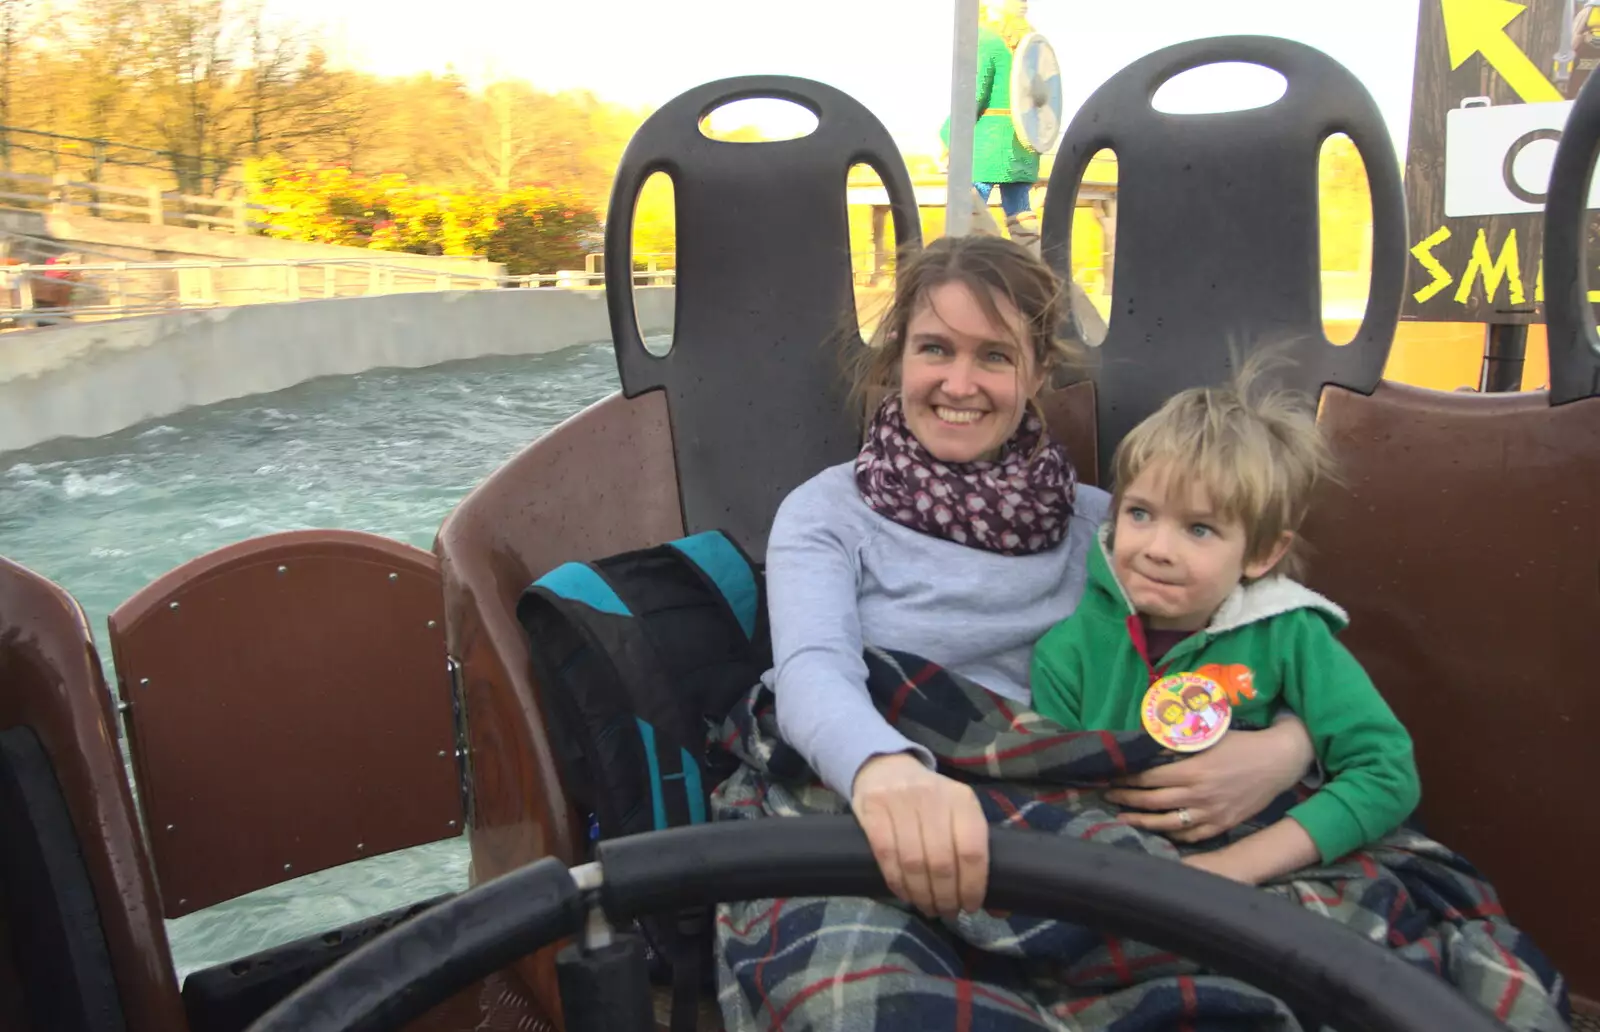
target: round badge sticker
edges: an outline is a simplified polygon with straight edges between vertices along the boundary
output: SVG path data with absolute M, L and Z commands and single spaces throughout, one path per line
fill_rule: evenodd
M 1148 690 L 1141 708 L 1142 722 L 1146 731 L 1165 747 L 1180 752 L 1198 752 L 1216 743 L 1227 730 L 1231 722 L 1231 705 L 1225 691 L 1215 680 L 1196 673 L 1186 672 L 1161 677 Z

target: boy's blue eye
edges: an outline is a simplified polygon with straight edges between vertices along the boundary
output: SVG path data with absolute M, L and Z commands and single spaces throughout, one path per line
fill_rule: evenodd
M 1203 538 L 1214 534 L 1213 528 L 1204 524 L 1196 524 L 1191 526 L 1190 531 L 1195 537 Z

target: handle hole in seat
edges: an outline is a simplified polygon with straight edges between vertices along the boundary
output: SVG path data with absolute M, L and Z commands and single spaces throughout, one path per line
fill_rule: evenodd
M 1096 349 L 1103 343 L 1115 314 L 1111 307 L 1116 255 L 1118 156 L 1114 150 L 1107 148 L 1099 151 L 1092 157 L 1078 186 L 1077 202 L 1072 221 L 1071 277 L 1094 310 L 1095 318 L 1086 318 L 1090 313 L 1079 313 L 1076 321 L 1086 346 Z
M 699 121 L 699 129 L 706 138 L 721 142 L 738 143 L 776 142 L 804 138 L 814 133 L 818 125 L 818 114 L 800 104 L 786 99 L 764 97 L 752 97 L 733 101 L 718 106 L 705 113 Z
M 655 357 L 662 357 L 670 352 L 674 344 L 676 307 L 666 289 L 675 290 L 676 232 L 675 190 L 671 175 L 664 171 L 655 171 L 647 178 L 636 199 L 633 224 L 631 264 L 633 275 L 635 315 L 646 350 Z M 647 305 L 652 306 L 652 318 L 643 317 L 640 308 Z M 658 332 L 662 319 L 666 320 L 666 332 Z M 669 310 L 664 316 L 658 309 L 662 306 Z
M 1214 114 L 1250 110 L 1267 107 L 1281 100 L 1287 91 L 1287 79 L 1278 71 L 1251 62 L 1216 62 L 1187 70 L 1167 79 L 1153 94 L 1151 104 L 1156 111 L 1171 115 Z
M 869 164 L 859 163 L 849 167 L 846 182 L 852 280 L 857 330 L 863 340 L 869 340 L 888 305 L 894 288 L 896 263 L 899 247 L 887 188 L 878 172 Z
M 1328 341 L 1339 346 L 1350 343 L 1357 334 L 1366 311 L 1370 292 L 1373 242 L 1373 212 L 1369 179 L 1363 158 L 1350 137 L 1340 132 L 1324 138 L 1319 155 L 1318 188 L 1321 291 L 1323 328 Z

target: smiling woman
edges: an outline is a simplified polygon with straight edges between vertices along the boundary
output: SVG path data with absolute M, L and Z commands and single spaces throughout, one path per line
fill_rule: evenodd
M 1044 373 L 1031 354 L 1017 343 L 1026 331 L 1015 305 L 1004 297 L 985 297 L 985 292 L 974 293 L 965 283 L 952 281 L 932 289 L 907 323 L 907 341 L 901 361 L 901 396 L 907 425 L 937 459 L 950 462 L 992 461 L 1022 420 L 1027 399 L 1038 391 Z
M 916 530 L 1012 555 L 1060 544 L 1071 502 L 1072 472 L 1064 450 L 1047 442 L 1043 418 L 1027 409 L 1068 349 L 1053 332 L 1061 317 L 1061 288 L 1055 277 L 1024 248 L 998 238 L 972 237 L 937 240 L 901 274 L 888 312 L 879 324 L 878 339 L 858 370 L 857 395 L 880 391 L 886 394 L 866 431 L 868 445 L 856 464 L 861 496 L 877 514 Z
M 963 462 L 995 458 L 1001 445 L 1018 430 L 1028 405 L 1057 366 L 1077 359 L 1080 351 L 1055 335 L 1064 315 L 1062 285 L 1047 268 L 1022 249 L 999 237 L 938 239 L 897 276 L 895 293 L 878 323 L 872 346 L 854 355 L 853 399 L 867 408 L 885 393 L 898 393 L 906 421 L 924 446 L 941 462 Z

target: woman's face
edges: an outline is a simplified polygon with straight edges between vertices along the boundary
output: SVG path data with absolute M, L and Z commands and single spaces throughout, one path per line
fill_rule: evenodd
M 923 446 L 940 462 L 961 463 L 994 458 L 1020 425 L 1028 401 L 1042 385 L 1043 373 L 1035 370 L 1030 354 L 1017 342 L 1026 340 L 1023 317 L 1005 297 L 993 297 L 1002 323 L 993 323 L 965 283 L 947 282 L 931 289 L 914 309 L 908 322 L 900 367 L 901 397 L 907 425 Z

